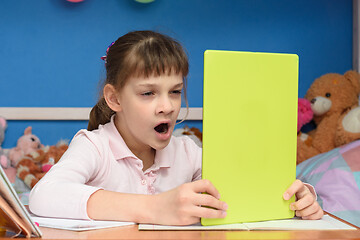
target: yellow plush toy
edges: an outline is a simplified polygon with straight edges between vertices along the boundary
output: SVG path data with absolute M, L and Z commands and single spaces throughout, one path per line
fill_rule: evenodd
M 360 82 L 360 74 L 354 71 L 347 71 L 344 75 L 333 73 L 326 74 L 316 79 L 312 84 L 304 97 L 311 102 L 311 108 L 314 114 L 314 121 L 317 128 L 309 133 L 309 137 L 312 138 L 311 145 L 305 144 L 304 137 L 298 137 L 298 145 L 297 164 L 313 156 L 330 150 L 337 147 L 348 143 L 360 138 L 360 108 L 359 104 Z

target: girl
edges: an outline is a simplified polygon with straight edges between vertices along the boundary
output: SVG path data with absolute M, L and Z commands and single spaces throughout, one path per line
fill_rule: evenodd
M 37 215 L 68 218 L 114 220 L 173 225 L 185 225 L 199 222 L 200 218 L 222 218 L 226 216 L 227 204 L 220 200 L 220 195 L 211 182 L 205 179 L 201 180 L 201 149 L 188 137 L 171 137 L 181 106 L 181 96 L 183 91 L 186 100 L 185 88 L 188 71 L 188 60 L 180 44 L 169 37 L 152 31 L 135 31 L 122 36 L 108 48 L 107 54 L 104 58 L 107 74 L 102 96 L 91 112 L 88 130 L 82 130 L 77 133 L 62 158 L 31 191 L 29 203 L 30 210 Z M 291 205 L 291 209 L 296 211 L 296 215 L 308 219 L 320 219 L 324 213 L 316 201 L 311 188 L 296 180 L 282 196 L 286 200 L 296 193 L 297 201 Z

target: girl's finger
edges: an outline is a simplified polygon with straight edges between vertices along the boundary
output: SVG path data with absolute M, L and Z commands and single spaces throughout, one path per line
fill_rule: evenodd
M 290 204 L 290 209 L 293 210 L 301 210 L 306 208 L 312 205 L 315 201 L 314 197 L 309 193 L 302 198 L 295 202 Z
M 296 212 L 296 216 L 301 217 L 307 217 L 312 215 L 320 211 L 321 209 L 318 203 L 317 202 L 301 210 L 297 210 Z
M 314 214 L 302 217 L 302 219 L 307 220 L 317 220 L 322 218 L 324 214 L 323 210 L 320 207 L 319 211 L 315 212 Z
M 210 208 L 199 206 L 195 206 L 194 212 L 195 216 L 202 218 L 222 218 L 226 217 L 227 214 L 226 211 L 218 210 Z
M 228 206 L 225 202 L 221 201 L 210 195 L 206 194 L 197 194 L 196 198 L 194 200 L 194 205 L 200 206 L 200 205 L 214 208 L 220 210 L 226 211 L 228 207 Z
M 202 179 L 191 183 L 193 187 L 193 191 L 199 193 L 199 192 L 203 193 L 207 193 L 213 196 L 218 199 L 220 199 L 220 195 L 218 191 L 215 187 L 210 181 L 206 179 Z
M 294 181 L 291 186 L 287 189 L 283 195 L 283 197 L 285 200 L 289 200 L 296 192 L 297 197 L 300 198 L 306 193 L 306 190 L 309 191 L 304 185 L 303 182 L 297 179 L 297 180 Z

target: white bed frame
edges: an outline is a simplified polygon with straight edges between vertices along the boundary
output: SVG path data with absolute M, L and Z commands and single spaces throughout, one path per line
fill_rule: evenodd
M 0 116 L 1 116 L 8 120 L 88 120 L 91 108 L 69 108 L 55 107 L 51 108 L 43 107 L 35 108 L 37 107 L 0 107 Z M 189 113 L 185 120 L 202 120 L 202 108 L 189 108 Z M 186 116 L 186 108 L 181 108 L 180 113 L 178 119 L 181 120 Z
M 89 115 L 91 108 L 61 108 L 63 107 L 49 108 L 45 107 L 41 108 L 25 107 L 26 108 L 18 107 L 0 107 L 0 115 L 4 117 L 8 120 L 88 120 Z M 359 14 L 360 10 L 360 0 L 353 0 L 353 69 L 359 72 L 360 68 L 360 32 L 359 28 L 360 22 L 360 18 Z M 202 108 L 189 108 L 189 113 L 186 120 L 202 120 Z M 179 115 L 179 120 L 183 119 L 186 113 L 186 109 L 182 108 Z

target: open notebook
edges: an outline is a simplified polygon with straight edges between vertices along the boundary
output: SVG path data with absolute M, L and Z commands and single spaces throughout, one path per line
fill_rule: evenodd
M 11 232 L 13 232 L 16 236 L 21 234 L 27 237 L 41 237 L 41 233 L 39 229 L 31 219 L 29 214 L 19 199 L 15 191 L 7 177 L 1 166 L 0 167 L 0 226 Z
M 163 225 L 143 224 L 139 224 L 138 230 L 165 230 L 163 231 L 172 230 L 183 230 L 181 231 L 190 230 L 196 230 L 200 231 L 211 230 L 233 230 L 242 231 L 265 230 L 290 231 L 291 230 L 356 230 L 358 229 L 348 224 L 338 220 L 329 215 L 324 215 L 322 219 L 318 220 L 303 220 L 299 218 L 286 219 L 280 220 L 265 221 L 261 222 L 241 223 L 227 224 L 223 225 L 203 226 L 201 224 L 197 224 L 184 226 L 171 226 Z
M 221 199 L 229 205 L 226 218 L 222 219 L 202 219 L 201 224 L 206 225 L 213 225 L 293 218 L 294 212 L 289 210 L 290 203 L 294 201 L 294 197 L 288 201 L 282 200 L 282 195 L 295 179 L 296 173 L 296 143 L 297 121 L 298 77 L 298 56 L 294 54 L 287 54 L 225 51 L 207 50 L 204 55 L 204 88 L 203 111 L 203 160 L 202 175 L 204 179 L 209 179 L 220 192 Z

